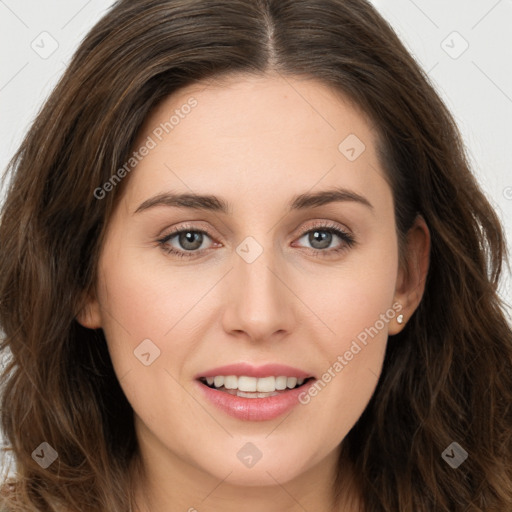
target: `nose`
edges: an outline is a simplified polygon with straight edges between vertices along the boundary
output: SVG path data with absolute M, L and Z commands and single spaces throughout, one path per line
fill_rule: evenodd
M 222 323 L 226 332 L 256 342 L 281 339 L 293 330 L 296 320 L 295 307 L 299 302 L 287 281 L 287 273 L 283 260 L 279 260 L 272 248 L 266 247 L 256 260 L 249 262 L 235 254 L 234 266 L 226 281 L 226 299 Z

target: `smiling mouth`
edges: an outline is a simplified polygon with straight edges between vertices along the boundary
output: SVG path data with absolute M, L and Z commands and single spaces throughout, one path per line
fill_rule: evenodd
M 228 376 L 202 377 L 198 379 L 203 385 L 215 390 L 243 398 L 264 398 L 281 395 L 294 389 L 300 388 L 315 377 L 303 378 L 281 376 L 275 377 L 274 376 L 259 378 L 244 376 L 238 376 L 230 375 Z

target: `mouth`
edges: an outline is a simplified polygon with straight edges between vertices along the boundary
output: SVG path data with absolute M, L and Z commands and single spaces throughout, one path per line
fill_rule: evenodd
M 301 403 L 301 397 L 316 382 L 317 378 L 304 370 L 287 365 L 281 364 L 268 363 L 261 366 L 255 366 L 246 362 L 242 362 L 213 368 L 197 374 L 194 378 L 202 396 L 207 404 L 213 405 L 218 411 L 244 421 L 266 421 L 275 419 L 289 412 Z
M 218 391 L 242 398 L 256 399 L 257 398 L 265 398 L 282 395 L 288 392 L 305 386 L 309 381 L 314 380 L 314 377 L 298 377 L 278 376 L 256 377 L 242 375 L 238 376 L 234 375 L 215 375 L 217 376 L 203 377 L 197 379 L 200 383 L 209 388 Z

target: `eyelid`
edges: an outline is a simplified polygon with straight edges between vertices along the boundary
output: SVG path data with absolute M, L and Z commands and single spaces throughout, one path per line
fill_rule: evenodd
M 211 238 L 223 238 L 224 236 L 221 232 L 219 237 L 216 235 L 214 236 L 211 228 L 207 227 L 207 223 L 202 223 L 206 225 L 204 227 L 201 225 L 202 221 L 194 221 L 185 222 L 177 225 L 169 229 L 163 230 L 162 234 L 157 237 L 158 240 L 160 240 L 184 231 L 188 231 L 199 232 L 206 234 Z M 218 230 L 215 232 L 219 233 Z
M 158 237 L 157 242 L 164 244 L 169 240 L 180 233 L 188 231 L 196 233 L 201 233 L 208 236 L 210 239 L 215 240 L 215 238 L 212 234 L 208 228 L 201 228 L 195 224 L 185 223 L 172 228 L 172 229 L 165 234 Z M 191 251 L 191 254 L 198 254 L 204 251 Z M 219 245 L 214 241 L 212 245 Z
M 294 234 L 294 240 L 300 239 L 315 229 L 328 232 L 332 232 L 342 240 L 342 246 L 337 248 L 332 248 L 324 250 L 304 247 L 304 249 L 316 256 L 327 258 L 358 244 L 352 232 L 348 229 L 331 220 L 317 220 L 301 228 L 299 234 Z M 178 225 L 166 234 L 157 239 L 158 244 L 168 253 L 179 257 L 190 258 L 199 257 L 212 248 L 193 251 L 187 251 L 176 249 L 166 249 L 164 248 L 170 239 L 185 231 L 201 233 L 212 240 L 212 246 L 220 246 L 215 237 L 210 233 L 210 229 L 206 228 L 202 228 L 195 224 L 198 221 L 191 221 L 194 223 L 186 223 Z
M 310 224 L 300 230 L 300 234 L 294 239 L 300 239 L 316 229 L 320 231 L 332 232 L 342 240 L 342 245 L 338 248 L 333 248 L 324 250 L 311 248 L 304 248 L 314 255 L 328 258 L 330 256 L 334 256 L 342 251 L 350 248 L 358 244 L 356 237 L 351 230 L 331 220 L 317 220 Z
M 316 228 L 321 229 L 319 228 L 326 229 L 334 229 L 352 235 L 352 231 L 346 227 L 337 222 L 330 220 L 315 220 L 310 223 L 306 223 L 306 227 L 301 227 L 299 236 L 302 236 L 308 232 Z
M 325 229 L 330 228 L 345 232 L 351 235 L 353 234 L 351 230 L 335 221 L 324 219 L 326 220 L 313 220 L 309 225 L 306 221 L 306 227 L 302 227 L 292 236 L 297 237 L 301 237 L 313 228 L 323 228 Z M 197 232 L 202 232 L 213 238 L 211 231 L 208 227 L 204 227 L 204 228 L 197 224 L 203 221 L 195 221 L 185 222 L 174 227 L 169 231 L 157 237 L 161 239 L 180 232 L 186 230 Z M 221 238 L 225 236 L 221 233 Z

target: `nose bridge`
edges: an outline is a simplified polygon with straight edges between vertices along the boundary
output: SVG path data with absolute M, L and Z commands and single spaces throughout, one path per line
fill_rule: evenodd
M 282 281 L 286 282 L 283 272 L 284 267 L 280 264 L 278 251 L 274 250 L 267 236 L 265 246 L 254 238 L 248 237 L 238 246 L 233 270 L 231 274 L 229 286 L 231 291 L 227 307 L 225 328 L 229 330 L 243 331 L 252 339 L 263 339 L 278 331 L 287 331 L 291 328 L 292 314 L 290 300 L 291 293 Z

